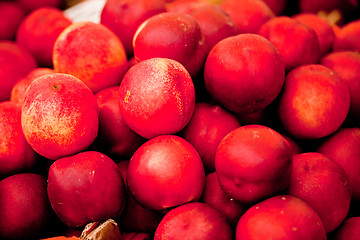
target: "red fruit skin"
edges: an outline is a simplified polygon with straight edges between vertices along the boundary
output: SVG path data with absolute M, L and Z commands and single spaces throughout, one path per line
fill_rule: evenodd
M 152 240 L 153 238 L 153 233 L 145 232 L 123 232 L 121 236 L 121 240 Z
M 350 96 L 350 107 L 348 115 L 348 119 L 356 121 L 360 119 L 360 95 L 358 94 L 360 91 L 360 86 L 359 82 L 360 76 L 360 53 L 355 51 L 338 51 L 336 52 L 332 52 L 326 55 L 321 59 L 320 63 L 325 66 L 333 70 L 347 85 L 349 90 Z
M 271 19 L 275 16 L 271 9 L 270 9 L 266 3 L 260 0 L 225 0 L 219 5 L 231 16 L 237 24 L 239 28 L 240 33 L 256 33 L 264 23 Z
M 313 29 L 292 18 L 285 16 L 279 16 L 271 19 L 262 25 L 258 32 L 258 33 L 272 42 L 278 50 L 284 61 L 286 70 L 288 71 L 298 66 L 317 63 L 320 57 L 320 50 L 319 41 L 315 32 Z
M 66 17 L 61 10 L 57 8 L 47 7 L 42 7 L 30 13 L 21 23 L 17 31 L 16 36 L 16 42 L 20 45 L 27 49 L 35 58 L 39 66 L 53 67 L 52 58 L 54 44 L 56 40 L 62 31 L 72 23 L 71 20 Z
M 333 29 L 331 25 L 326 20 L 322 18 L 318 15 L 314 13 L 310 13 L 302 12 L 292 17 L 295 19 L 299 21 L 303 24 L 313 29 L 318 37 L 320 50 L 322 56 L 331 51 L 335 37 L 335 34 Z
M 335 39 L 333 48 L 335 52 L 336 51 L 347 50 L 356 51 L 360 52 L 360 42 L 358 41 L 360 36 L 360 19 L 349 22 L 341 27 Z
M 141 136 L 148 139 L 164 134 L 174 134 L 182 130 L 189 121 L 193 113 L 195 104 L 195 92 L 193 83 L 190 75 L 182 65 L 174 60 L 162 58 L 153 58 L 141 62 L 133 66 L 125 75 L 120 85 L 119 92 L 119 106 L 121 115 L 128 126 L 135 132 Z
M 215 159 L 215 167 L 220 186 L 226 194 L 238 201 L 246 203 L 252 203 L 263 199 L 287 188 L 289 184 L 292 166 L 292 159 L 293 151 L 286 139 L 280 134 L 268 127 L 259 125 L 247 125 L 238 128 L 227 134 L 220 143 L 217 149 Z
M 199 154 L 203 162 L 206 172 L 213 172 L 215 169 L 215 156 L 216 150 L 220 142 L 226 134 L 241 126 L 236 117 L 229 112 L 218 105 L 203 102 L 201 103 L 196 103 L 194 112 L 189 122 L 183 130 L 182 129 L 181 135 L 184 139 L 190 142 L 195 148 Z
M 13 87 L 11 92 L 10 101 L 17 103 L 22 106 L 24 100 L 25 92 L 28 86 L 37 78 L 47 74 L 51 74 L 54 73 L 53 69 L 47 68 L 36 68 L 31 71 L 24 77 L 18 81 L 17 81 Z
M 205 240 L 216 239 L 233 239 L 233 232 L 226 220 L 218 211 L 203 203 L 196 202 L 192 203 L 189 203 L 176 207 L 166 214 L 158 226 L 155 232 L 154 240 L 167 239 L 201 239 Z
M 49 170 L 47 191 L 51 205 L 58 217 L 67 225 L 74 228 L 83 226 L 91 222 L 113 218 L 119 215 L 123 209 L 125 202 L 125 185 L 119 169 L 115 162 L 107 156 L 99 152 L 91 151 L 86 151 L 72 156 L 59 159 L 52 164 Z
M 161 0 L 134 0 L 108 0 L 105 4 L 101 12 L 101 17 L 100 22 L 104 25 L 111 29 L 119 38 L 123 44 L 126 51 L 128 57 L 133 55 L 133 50 L 132 41 L 136 31 L 140 24 L 144 21 L 150 17 L 155 15 L 166 11 L 165 6 L 165 1 Z
M 206 176 L 205 183 L 205 188 L 202 195 L 200 201 L 212 207 L 220 212 L 227 220 L 232 227 L 235 227 L 241 216 L 247 209 L 247 206 L 241 203 L 236 201 L 224 193 L 219 184 L 216 172 L 212 172 Z
M 0 238 L 5 240 L 26 239 L 38 239 L 47 226 L 50 219 L 50 214 L 52 210 L 46 192 L 46 178 L 40 175 L 31 173 L 22 173 L 10 176 L 0 181 L 0 210 L 1 214 L 0 223 Z
M 16 2 L 7 1 L 4 1 L 0 2 L 0 16 L 3 16 L 0 20 L 0 40 L 14 40 L 15 38 L 16 32 L 20 24 L 25 17 L 26 16 L 26 12 L 22 5 Z
M 142 61 L 147 59 L 159 57 L 172 59 L 178 61 L 185 67 L 192 77 L 196 77 L 202 69 L 207 53 L 207 49 L 205 45 L 204 38 L 199 25 L 195 19 L 189 15 L 182 13 L 167 12 L 165 13 L 161 13 L 149 18 L 140 25 L 135 34 L 133 41 L 134 55 L 137 61 Z
M 205 0 L 177 0 L 175 1 L 170 1 L 170 2 L 166 4 L 166 10 L 169 12 L 174 12 L 181 13 L 190 14 L 198 9 L 212 5 L 211 1 Z
M 287 0 L 263 0 L 273 12 L 275 15 L 279 15 L 283 13 L 286 9 L 287 5 L 288 5 Z
M 21 105 L 9 101 L 0 102 L 0 137 L 0 177 L 9 176 L 13 174 L 22 172 L 31 168 L 37 163 L 38 158 L 34 151 L 29 145 L 26 141 L 21 127 Z
M 360 217 L 350 217 L 352 218 L 347 218 L 337 230 L 335 235 L 334 240 L 356 240 L 360 238 Z
M 80 79 L 95 93 L 107 87 L 119 85 L 121 80 L 128 68 L 128 64 L 125 50 L 119 38 L 108 28 L 101 24 L 89 22 L 78 22 L 70 25 L 61 33 L 54 44 L 53 59 L 54 70 L 57 72 L 70 74 Z
M 313 208 L 305 202 L 293 196 L 285 195 L 281 195 L 272 197 L 254 205 L 241 216 L 236 229 L 236 240 L 251 240 L 276 239 L 299 240 L 305 239 L 310 240 L 325 240 L 327 239 L 324 227 L 319 216 Z
M 282 94 L 279 98 L 279 107 L 278 109 L 280 120 L 286 130 L 294 137 L 304 139 L 316 139 L 327 136 L 336 131 L 344 121 L 348 113 L 350 104 L 350 96 L 348 88 L 344 82 L 330 69 L 321 65 L 311 64 L 313 65 L 306 65 L 296 68 L 289 72 L 286 78 Z
M 341 128 L 341 129 L 328 138 L 329 139 L 324 140 L 317 150 L 321 153 L 325 155 L 329 158 L 334 160 L 343 167 L 349 178 L 352 189 L 352 198 L 355 200 L 360 200 L 360 151 L 359 147 L 360 141 L 360 128 Z
M 127 182 L 128 188 L 138 203 L 144 207 L 155 210 L 164 210 L 189 202 L 199 200 L 203 191 L 205 183 L 205 176 L 203 164 L 198 154 L 193 146 L 184 139 L 174 135 L 163 135 L 151 139 L 137 149 L 130 161 L 127 173 Z
M 313 152 L 306 153 L 295 155 L 293 159 L 293 169 L 290 183 L 288 193 L 303 200 L 316 210 L 320 217 L 327 233 L 331 232 L 341 224 L 349 212 L 351 197 L 351 187 L 349 178 L 343 168 L 335 161 L 320 153 Z
M 20 46 L 16 42 L 4 40 L 0 42 L 0 96 L 0 101 L 6 101 L 10 100 L 11 91 L 14 84 L 26 75 L 32 70 L 38 67 L 34 58 L 27 50 Z
M 137 148 L 145 142 L 145 139 L 144 139 L 129 128 L 126 124 L 120 112 L 119 107 L 119 87 L 117 86 L 106 88 L 100 91 L 95 94 L 99 107 L 99 130 L 97 138 L 94 143 L 101 147 L 104 151 L 110 155 L 115 155 L 123 157 L 130 157 L 134 153 Z
M 42 7 L 51 7 L 60 8 L 62 4 L 63 1 L 61 0 L 15 0 L 18 2 L 22 5 L 30 12 Z
M 285 77 L 285 70 L 284 63 L 279 53 L 273 44 L 263 37 L 256 34 L 240 34 L 235 36 L 224 39 L 215 45 L 208 55 L 205 65 L 204 74 L 204 79 L 206 88 L 211 96 L 223 106 L 229 110 L 238 113 L 250 113 L 258 111 L 264 108 L 272 102 L 278 95 L 283 85 Z
M 55 73 L 42 76 L 38 78 L 30 84 L 25 94 L 24 102 L 22 108 L 21 123 L 25 138 L 34 150 L 44 157 L 54 160 L 83 151 L 93 142 L 98 132 L 98 105 L 95 96 L 85 84 L 76 77 L 66 74 Z

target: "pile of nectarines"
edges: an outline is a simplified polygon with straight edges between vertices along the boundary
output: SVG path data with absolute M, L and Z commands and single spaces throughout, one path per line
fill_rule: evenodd
M 8 240 L 33 239 L 75 239 L 118 240 L 122 239 L 267 240 L 360 240 L 360 1 L 354 0 L 105 0 L 97 21 L 77 21 L 66 14 L 68 3 L 63 0 L 9 0 L 0 2 L 0 239 Z

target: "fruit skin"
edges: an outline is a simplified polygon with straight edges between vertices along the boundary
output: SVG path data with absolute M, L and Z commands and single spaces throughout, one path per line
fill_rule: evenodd
M 343 221 L 349 212 L 351 197 L 351 187 L 348 176 L 343 168 L 335 161 L 327 157 L 323 154 L 315 152 L 307 152 L 309 153 L 298 154 L 293 157 L 293 169 L 290 183 L 288 193 L 303 200 L 316 210 L 320 217 L 327 233 L 329 233 L 336 229 Z
M 238 113 L 250 113 L 258 111 L 264 108 L 272 102 L 278 95 L 283 85 L 285 77 L 285 68 L 284 63 L 279 53 L 273 44 L 265 38 L 256 34 L 241 34 L 224 39 L 216 44 L 210 52 L 205 63 L 204 78 L 206 88 L 211 96 L 223 106 L 229 110 Z
M 328 138 L 323 141 L 318 148 L 317 151 L 325 155 L 329 158 L 334 160 L 343 167 L 349 178 L 352 189 L 352 198 L 356 201 L 360 200 L 360 151 L 359 147 L 360 141 L 360 128 L 355 127 L 353 128 L 347 128 L 343 127 L 335 133 Z
M 320 57 L 320 50 L 319 41 L 315 32 L 313 29 L 292 18 L 285 16 L 279 16 L 271 19 L 262 25 L 258 32 L 262 36 L 263 36 L 272 42 L 279 52 L 284 61 L 286 70 L 288 71 L 296 67 L 307 64 L 313 64 L 317 63 Z
M 44 7 L 51 7 L 60 8 L 62 4 L 62 0 L 15 0 L 18 2 L 28 10 L 28 12 L 31 12 L 39 8 Z
M 13 174 L 18 173 L 31 169 L 37 162 L 38 158 L 34 151 L 29 145 L 26 141 L 21 127 L 21 105 L 9 101 L 0 102 L 0 120 L 1 118 L 0 127 L 0 178 L 5 176 L 9 176 Z
M 273 12 L 274 14 L 278 16 L 278 15 L 283 14 L 283 13 L 286 9 L 288 4 L 289 5 L 286 0 L 263 0 L 269 7 Z
M 123 117 L 126 124 L 135 132 L 141 136 L 148 139 L 164 134 L 174 134 L 182 130 L 189 121 L 193 113 L 195 104 L 195 92 L 193 83 L 190 75 L 181 64 L 174 60 L 163 58 L 153 58 L 141 62 L 133 66 L 125 75 L 120 85 L 119 92 L 119 104 L 120 112 Z
M 59 159 L 52 164 L 49 170 L 47 191 L 51 205 L 58 217 L 67 225 L 74 228 L 83 226 L 93 221 L 104 220 L 118 216 L 123 209 L 125 202 L 125 185 L 119 169 L 115 162 L 107 156 L 99 152 L 93 151 L 86 151 L 70 156 Z
M 22 5 L 16 2 L 5 1 L 1 1 L 3 2 L 0 2 L 0 16 L 3 16 L 0 20 L 0 40 L 14 40 L 15 38 L 16 32 L 20 24 L 25 17 L 26 16 L 26 12 Z
M 350 96 L 348 88 L 344 82 L 330 69 L 321 65 L 313 64 L 302 66 L 294 69 L 287 75 L 282 93 L 279 99 L 279 106 L 278 111 L 280 120 L 286 130 L 294 137 L 304 139 L 318 139 L 329 135 L 337 130 L 344 121 L 348 113 L 350 104 Z
M 181 136 L 192 144 L 198 152 L 203 162 L 206 172 L 212 172 L 215 170 L 215 155 L 217 147 L 225 135 L 236 128 L 240 127 L 240 123 L 236 117 L 220 106 L 204 102 L 200 102 L 195 104 L 194 112 L 189 122 L 181 132 Z
M 166 11 L 165 6 L 165 1 L 161 0 L 151 0 L 153 1 L 145 0 L 107 0 L 101 12 L 101 16 L 100 23 L 106 26 L 112 30 L 119 38 L 123 44 L 125 48 L 128 57 L 133 55 L 133 50 L 132 41 L 136 31 L 140 24 L 148 18 L 155 15 Z
M 123 45 L 117 36 L 108 28 L 101 24 L 89 22 L 78 22 L 70 25 L 61 33 L 54 44 L 53 59 L 54 70 L 57 72 L 70 74 L 80 79 L 95 93 L 106 87 L 118 85 L 128 68 L 128 64 L 126 54 Z
M 98 132 L 98 105 L 95 96 L 87 86 L 77 78 L 72 75 L 57 73 L 42 76 L 38 78 L 30 84 L 25 94 L 24 102 L 22 108 L 21 123 L 25 138 L 32 148 L 41 155 L 52 160 L 77 153 L 86 149 L 94 140 Z
M 129 190 L 137 202 L 144 207 L 155 210 L 164 210 L 189 202 L 199 200 L 203 191 L 205 182 L 205 174 L 202 162 L 194 147 L 188 142 L 182 138 L 175 135 L 162 135 L 151 139 L 138 148 L 130 160 L 127 175 L 127 185 Z
M 347 218 L 337 230 L 335 235 L 334 240 L 355 240 L 360 238 L 360 217 L 349 217 L 351 218 Z
M 236 229 L 236 240 L 260 240 L 264 239 L 299 240 L 305 239 L 312 240 L 325 240 L 327 239 L 325 230 L 320 218 L 314 209 L 305 202 L 304 201 L 293 196 L 285 195 L 281 195 L 272 197 L 254 205 L 241 216 Z
M 185 67 L 192 77 L 196 77 L 201 72 L 207 53 L 207 49 L 204 41 L 204 37 L 202 33 L 199 25 L 195 19 L 188 14 L 171 12 L 167 12 L 158 14 L 149 18 L 140 25 L 135 34 L 133 41 L 134 55 L 137 61 L 141 61 L 152 58 L 167 58 L 175 60 L 182 64 Z
M 71 20 L 66 17 L 60 9 L 51 7 L 42 7 L 32 12 L 23 20 L 18 28 L 16 35 L 16 42 L 20 45 L 27 49 L 35 58 L 39 66 L 53 67 L 52 58 L 54 44 L 56 40 L 62 31 L 72 23 Z
M 46 192 L 46 178 L 40 175 L 32 173 L 23 173 L 12 175 L 0 181 L 0 210 L 1 214 L 0 223 L 0 238 L 5 240 L 24 239 L 39 239 L 39 238 L 48 225 L 51 215 L 52 210 Z
M 193 202 L 194 203 L 189 203 L 176 207 L 166 214 L 158 226 L 155 232 L 154 240 L 167 239 L 201 239 L 205 240 L 216 239 L 233 239 L 233 234 L 232 229 L 220 212 L 203 203 Z
M 348 50 L 360 52 L 360 44 L 358 40 L 360 35 L 360 19 L 349 22 L 341 27 L 337 35 L 336 36 L 333 47 L 334 51 Z
M 246 203 L 252 203 L 263 199 L 287 188 L 289 184 L 292 166 L 292 161 L 293 151 L 286 139 L 280 134 L 268 127 L 260 125 L 245 125 L 234 130 L 227 134 L 220 143 L 217 149 L 215 159 L 215 167 L 220 186 L 226 194 L 238 201 Z

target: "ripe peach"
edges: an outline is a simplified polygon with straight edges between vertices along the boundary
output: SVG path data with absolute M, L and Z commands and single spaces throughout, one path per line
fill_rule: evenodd
M 308 139 L 316 139 L 327 136 L 336 131 L 344 121 L 348 113 L 350 102 L 350 98 L 349 91 L 345 83 L 330 69 L 321 65 L 312 64 L 302 66 L 294 69 L 287 75 L 282 93 L 279 100 L 279 117 L 286 130 L 293 136 L 297 138 Z
M 327 139 L 322 142 L 318 149 L 319 152 L 334 160 L 341 165 L 347 174 L 349 178 L 352 189 L 352 198 L 356 200 L 360 200 L 360 150 L 359 146 L 360 142 L 360 128 L 342 128 Z
M 8 176 L 15 173 L 19 173 L 29 169 L 33 167 L 36 163 L 38 159 L 34 151 L 29 145 L 26 141 L 21 127 L 21 105 L 9 101 L 0 102 L 0 120 L 1 118 L 0 127 L 0 176 Z
M 127 173 L 127 184 L 130 191 L 138 203 L 147 208 L 158 210 L 164 210 L 189 202 L 199 200 L 204 189 L 205 179 L 204 167 L 200 158 L 194 147 L 184 139 L 174 135 L 162 135 L 149 140 L 136 150 L 130 161 Z
M 336 231 L 335 238 L 334 236 L 333 240 L 356 240 L 360 238 L 360 217 L 350 217 L 349 219 L 348 217 Z
M 216 150 L 220 142 L 227 133 L 241 126 L 236 117 L 218 105 L 202 102 L 195 105 L 194 112 L 188 124 L 181 133 L 181 136 L 192 144 L 198 152 L 203 162 L 206 172 L 212 172 L 215 170 L 215 156 Z
M 21 117 L 22 128 L 26 139 L 33 149 L 43 156 L 54 160 L 66 156 L 74 154 L 87 148 L 94 140 L 98 132 L 98 105 L 95 96 L 85 84 L 77 78 L 67 74 L 55 73 L 42 76 L 38 78 L 30 84 L 25 94 Z
M 355 51 L 336 51 L 328 54 L 321 59 L 321 64 L 333 70 L 347 85 L 349 90 L 350 96 L 350 107 L 348 116 L 349 120 L 360 120 L 360 94 L 359 96 L 360 88 L 359 80 L 360 78 L 360 53 Z
M 152 16 L 166 11 L 165 6 L 165 1 L 161 0 L 117 0 L 107 0 L 101 12 L 101 17 L 100 22 L 104 25 L 111 29 L 119 38 L 123 44 L 125 48 L 128 57 L 133 55 L 133 50 L 132 41 L 135 33 L 140 24 L 148 18 Z
M 300 65 L 311 64 L 317 63 L 320 57 L 320 49 L 318 37 L 313 29 L 292 18 L 285 16 L 279 16 L 271 19 L 262 25 L 258 32 L 258 33 L 271 41 L 278 50 L 284 61 L 286 69 L 288 71 Z
M 0 20 L 0 40 L 14 40 L 15 38 L 16 32 L 20 24 L 25 17 L 26 16 L 26 12 L 22 5 L 16 2 L 10 1 L 1 1 L 0 4 L 0 16 L 2 16 Z
M 204 38 L 199 25 L 195 19 L 189 15 L 182 13 L 167 12 L 158 14 L 149 18 L 140 25 L 135 34 L 133 41 L 134 55 L 138 62 L 148 59 L 157 57 L 173 59 L 181 63 L 188 71 L 193 78 L 198 75 L 202 69 L 207 52 L 204 40 Z
M 246 203 L 251 203 L 263 199 L 280 191 L 284 190 L 288 187 L 290 180 L 293 151 L 285 138 L 275 131 L 268 127 L 259 125 L 245 125 L 234 130 L 227 134 L 220 143 L 217 149 L 215 159 L 215 167 L 220 185 L 224 192 L 236 200 Z
M 200 8 L 205 7 L 212 5 L 209 0 L 174 0 L 176 1 L 172 1 L 166 4 L 166 10 L 169 12 L 173 12 L 189 14 L 194 11 Z
M 0 238 L 8 240 L 23 239 L 39 239 L 42 233 L 49 224 L 52 209 L 49 203 L 46 190 L 46 178 L 40 175 L 32 173 L 22 173 L 10 176 L 0 181 L 0 210 L 1 214 L 0 223 Z
M 271 19 L 275 16 L 271 9 L 270 9 L 266 3 L 261 0 L 225 0 L 220 3 L 220 5 L 224 10 L 224 11 L 230 15 L 238 25 L 240 33 L 256 33 L 264 23 Z
M 4 40 L 0 42 L 0 96 L 0 101 L 5 101 L 10 100 L 11 91 L 14 84 L 26 75 L 32 70 L 38 67 L 34 58 L 27 50 L 20 46 L 16 43 L 11 41 Z
M 338 34 L 336 36 L 333 47 L 334 51 L 347 50 L 356 51 L 360 52 L 360 41 L 358 41 L 360 36 L 360 19 L 349 22 L 341 27 Z
M 211 96 L 222 105 L 231 111 L 239 113 L 249 113 L 258 111 L 264 108 L 268 105 L 277 97 L 283 85 L 285 77 L 285 70 L 284 63 L 279 53 L 273 44 L 265 38 L 256 34 L 240 34 L 235 36 L 229 37 L 217 43 L 210 52 L 205 63 L 204 78 L 206 88 Z
M 149 139 L 164 134 L 173 134 L 183 129 L 190 119 L 193 113 L 195 104 L 195 92 L 193 83 L 190 75 L 181 64 L 174 60 L 163 58 L 153 58 L 141 62 L 133 66 L 125 75 L 120 85 L 119 92 L 119 101 L 120 112 L 126 124 L 135 132 L 144 137 Z
M 94 144 L 101 148 L 104 152 L 110 155 L 115 155 L 123 157 L 131 157 L 131 156 L 139 146 L 145 142 L 145 139 L 144 139 L 134 132 L 128 127 L 120 113 L 119 106 L 119 86 L 114 86 L 101 90 L 95 94 L 99 107 L 99 132 Z
M 298 240 L 302 239 L 313 240 L 327 240 L 325 229 L 319 216 L 315 210 L 304 201 L 292 196 L 284 195 L 279 195 L 265 200 L 253 206 L 243 214 L 238 223 L 236 230 L 236 240 L 250 240 L 277 239 Z
M 123 209 L 125 202 L 125 185 L 119 169 L 115 162 L 107 156 L 99 152 L 93 151 L 86 151 L 70 156 L 59 159 L 52 164 L 49 170 L 47 191 L 51 205 L 58 217 L 67 225 L 74 228 L 86 225 L 88 223 L 115 217 L 119 215 Z
M 349 210 L 351 197 L 351 186 L 349 182 L 349 178 L 343 168 L 335 161 L 327 157 L 323 154 L 315 152 L 309 152 L 300 154 L 294 156 L 293 161 L 293 168 L 288 193 L 308 203 L 319 215 L 323 223 L 325 229 L 328 234 L 340 225 L 347 215 Z
M 15 0 L 25 7 L 28 11 L 29 12 L 31 12 L 39 8 L 44 7 L 50 7 L 61 8 L 62 6 L 63 0 Z
M 47 7 L 42 7 L 30 13 L 21 23 L 17 31 L 16 38 L 17 43 L 25 48 L 34 56 L 37 61 L 39 66 L 53 67 L 52 58 L 54 44 L 56 40 L 62 31 L 72 23 L 70 19 L 67 18 L 61 10 L 57 8 Z
M 90 22 L 78 22 L 70 25 L 60 34 L 55 43 L 53 54 L 53 60 L 54 70 L 57 72 L 70 74 L 80 79 L 95 93 L 104 88 L 117 85 L 120 83 L 123 76 L 128 69 L 128 65 L 125 50 L 119 38 L 109 29 L 103 25 Z
M 233 238 L 233 232 L 230 226 L 220 212 L 203 203 L 195 202 L 193 203 L 188 203 L 173 209 L 166 214 L 158 226 L 155 233 L 154 240 L 167 239 L 187 239 L 191 240 L 200 239 L 205 240 L 218 239 L 229 240 Z

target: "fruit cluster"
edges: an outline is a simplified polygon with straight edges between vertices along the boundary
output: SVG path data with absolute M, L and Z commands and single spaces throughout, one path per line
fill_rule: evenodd
M 59 0 L 13 0 L 0 3 L 0 239 L 10 240 L 27 239 L 185 239 L 208 240 L 215 239 L 264 240 L 268 239 L 345 240 L 360 239 L 360 1 L 351 0 L 107 0 L 102 8 L 99 22 L 70 20 L 64 13 L 65 2 Z

